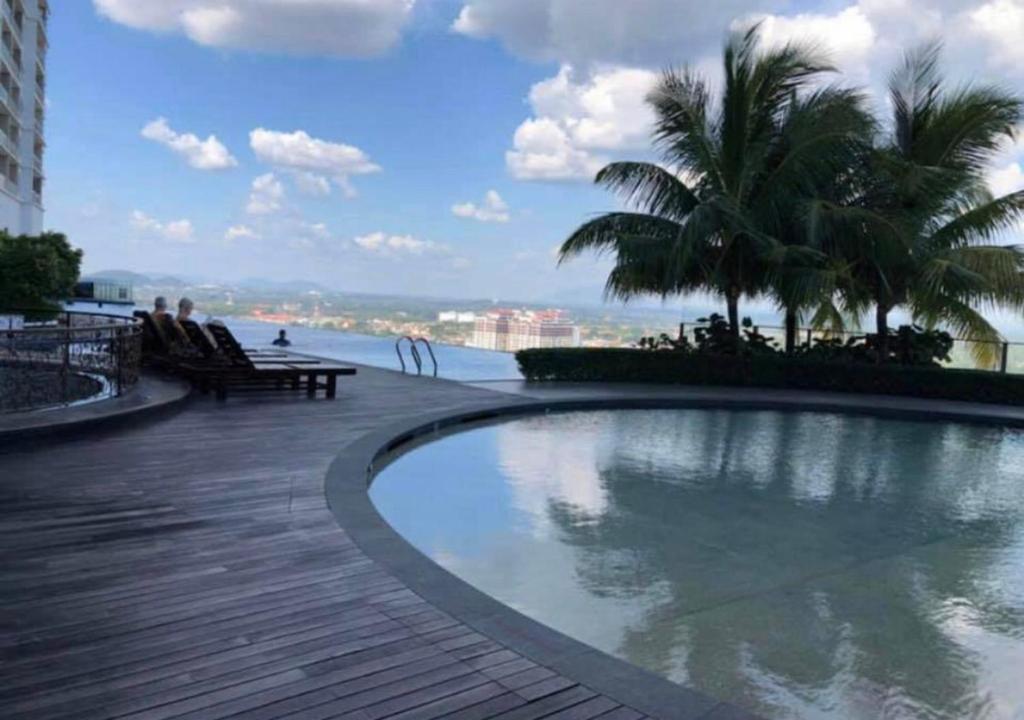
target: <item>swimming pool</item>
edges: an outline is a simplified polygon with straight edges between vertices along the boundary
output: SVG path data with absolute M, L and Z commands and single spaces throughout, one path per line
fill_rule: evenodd
M 1024 702 L 1024 435 L 1015 431 L 944 423 L 922 423 L 825 414 L 711 410 L 619 410 L 530 417 L 450 435 L 407 453 L 381 472 L 371 488 L 372 501 L 398 532 L 441 565 L 493 597 L 566 634 L 693 688 L 773 718 L 1020 718 Z

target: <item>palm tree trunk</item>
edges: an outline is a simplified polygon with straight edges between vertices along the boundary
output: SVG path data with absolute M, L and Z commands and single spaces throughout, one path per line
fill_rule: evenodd
M 738 311 L 739 292 L 734 289 L 730 289 L 726 294 L 728 319 L 730 326 L 730 331 L 735 345 L 738 349 L 740 337 L 739 310 Z
M 876 310 L 876 324 L 878 359 L 879 364 L 888 361 L 889 344 L 888 307 L 882 303 L 878 303 Z
M 795 351 L 798 328 L 798 319 L 796 311 L 790 308 L 786 308 L 785 315 L 785 350 L 786 354 L 791 354 Z

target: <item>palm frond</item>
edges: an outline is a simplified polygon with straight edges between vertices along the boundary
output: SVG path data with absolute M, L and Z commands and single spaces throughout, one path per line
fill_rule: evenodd
M 956 215 L 930 235 L 930 242 L 937 248 L 948 248 L 992 241 L 1007 231 L 1014 229 L 1024 218 L 1024 189 L 983 203 Z
M 700 201 L 693 191 L 679 178 L 660 166 L 651 163 L 639 162 L 617 162 L 604 167 L 598 174 L 595 182 L 617 193 L 624 198 L 626 202 L 644 212 L 680 222 L 684 220 Z
M 713 133 L 708 121 L 709 92 L 705 81 L 687 69 L 680 71 L 665 71 L 646 99 L 656 114 L 653 136 L 656 144 L 671 166 L 697 176 L 703 176 L 719 188 L 725 184 L 721 171 L 719 153 Z
M 936 105 L 942 84 L 938 69 L 938 65 L 942 47 L 940 43 L 930 42 L 906 52 L 902 63 L 891 75 L 889 81 L 889 95 L 894 115 L 894 144 L 904 158 L 913 157 L 917 138 L 920 132 L 928 123 Z
M 1001 357 L 1003 338 L 996 328 L 989 323 L 981 313 L 966 303 L 960 301 L 954 297 L 946 297 L 938 306 L 925 309 L 912 308 L 916 320 L 929 327 L 943 326 L 952 331 L 955 336 L 965 339 L 971 356 L 979 368 L 994 369 L 998 367 Z
M 810 319 L 810 324 L 813 329 L 825 332 L 829 335 L 841 336 L 846 331 L 848 326 L 846 317 L 836 303 L 834 296 L 824 296 L 819 301 Z
M 599 253 L 618 252 L 623 249 L 635 249 L 644 244 L 665 246 L 676 242 L 682 234 L 682 226 L 674 221 L 646 214 L 621 212 L 605 214 L 583 224 L 564 241 L 558 252 L 559 264 L 590 250 Z

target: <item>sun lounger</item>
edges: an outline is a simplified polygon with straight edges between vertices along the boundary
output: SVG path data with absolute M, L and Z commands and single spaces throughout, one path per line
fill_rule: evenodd
M 284 353 L 264 356 L 247 353 L 226 326 L 219 324 L 207 324 L 206 329 L 212 336 L 219 354 L 225 361 L 220 364 L 188 364 L 187 371 L 199 382 L 201 387 L 214 390 L 222 400 L 230 389 L 299 389 L 304 386 L 310 398 L 315 396 L 318 390 L 324 390 L 326 398 L 336 398 L 337 377 L 357 374 L 355 368 L 309 358 L 301 358 Z
M 338 377 L 357 374 L 355 368 L 281 352 L 245 351 L 227 327 L 217 324 L 208 324 L 205 330 L 192 320 L 178 322 L 168 316 L 160 323 L 144 310 L 134 314 L 142 320 L 151 364 L 173 373 L 185 376 L 205 392 L 214 391 L 219 399 L 225 399 L 229 390 L 306 390 L 308 396 L 313 397 L 322 389 L 327 398 L 336 398 Z

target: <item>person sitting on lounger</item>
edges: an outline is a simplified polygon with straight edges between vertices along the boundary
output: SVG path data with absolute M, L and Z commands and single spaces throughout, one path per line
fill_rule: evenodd
M 167 299 L 163 296 L 157 296 L 154 300 L 154 308 L 152 316 L 155 321 L 159 321 L 160 317 L 167 314 Z
M 194 308 L 194 304 L 192 300 L 186 297 L 180 299 L 178 306 L 178 313 L 176 319 L 179 322 L 189 319 Z
M 160 315 L 154 314 L 154 319 L 162 331 L 173 355 L 194 356 L 200 353 L 194 346 L 181 322 L 187 321 L 194 307 L 194 303 L 189 298 L 182 298 L 178 305 L 179 310 L 177 316 L 173 316 L 166 311 Z
M 291 345 L 291 341 L 287 339 L 285 329 L 280 329 L 278 337 L 271 344 L 278 347 L 287 347 Z

